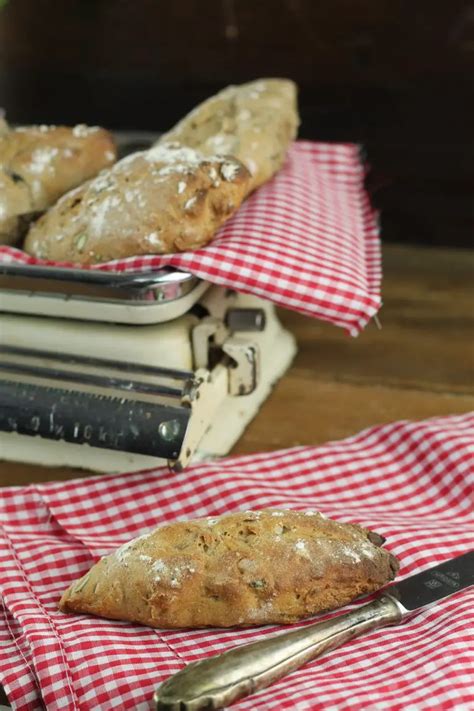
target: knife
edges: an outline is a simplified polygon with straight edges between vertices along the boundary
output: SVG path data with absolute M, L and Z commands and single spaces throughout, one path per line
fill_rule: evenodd
M 327 651 L 335 648 L 347 641 L 373 629 L 397 624 L 414 611 L 437 602 L 474 584 L 474 550 L 407 578 L 384 589 L 383 593 L 373 601 L 347 613 L 331 619 L 235 648 L 228 651 L 188 665 L 157 688 L 153 697 L 156 711 L 195 711 L 199 709 L 219 709 L 237 700 L 254 693 Z

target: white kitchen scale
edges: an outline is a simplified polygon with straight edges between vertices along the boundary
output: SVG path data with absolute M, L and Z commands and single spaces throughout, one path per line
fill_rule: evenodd
M 261 299 L 207 283 L 190 274 L 168 268 L 150 272 L 116 273 L 0 263 L 0 459 L 52 466 L 65 466 L 105 472 L 124 472 L 167 464 L 179 470 L 192 461 L 226 455 L 297 353 L 294 338 L 280 324 L 272 304 Z M 158 133 L 116 132 L 120 157 L 134 151 L 146 149 L 157 139 Z
M 22 265 L 0 265 L 0 459 L 54 466 L 67 466 L 105 472 L 122 472 L 168 464 L 179 470 L 192 461 L 226 455 L 293 359 L 296 349 L 294 338 L 279 324 L 272 303 L 207 283 L 191 275 L 169 268 L 147 273 L 112 273 Z

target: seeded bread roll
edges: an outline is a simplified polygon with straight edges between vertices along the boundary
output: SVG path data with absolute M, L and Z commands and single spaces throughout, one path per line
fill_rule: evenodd
M 276 510 L 242 512 L 211 519 L 178 522 L 164 526 L 131 541 L 98 562 L 90 571 L 63 594 L 58 607 L 65 612 L 86 613 L 163 628 L 243 626 L 291 622 L 344 605 L 359 596 L 375 591 L 394 578 L 399 566 L 396 558 L 380 546 L 385 539 L 356 525 L 336 523 L 315 512 L 297 512 Z
M 159 142 L 176 141 L 200 151 L 205 154 L 214 153 L 224 153 L 235 156 L 246 166 L 252 175 L 252 180 L 249 187 L 251 191 L 270 179 L 283 165 L 289 144 L 296 137 L 299 120 L 297 109 L 297 88 L 293 81 L 282 79 L 264 79 L 237 86 L 230 86 L 202 103 L 193 110 L 172 129 L 161 138 Z
M 55 260 L 89 264 L 142 254 L 165 253 L 195 249 L 210 241 L 219 227 L 235 212 L 245 196 L 250 176 L 246 168 L 234 158 L 223 156 L 206 157 L 191 149 L 181 147 L 177 144 L 163 144 L 145 152 L 136 153 L 126 157 L 110 169 L 102 172 L 98 177 L 64 196 L 41 218 L 31 227 L 25 242 L 25 250 L 35 256 Z
M 9 130 L 4 122 L 0 127 L 0 243 L 14 244 L 22 235 L 29 219 L 51 206 L 60 196 L 98 173 L 102 169 L 112 164 L 116 158 L 115 146 L 110 134 L 102 129 L 80 125 L 73 128 L 50 126 L 33 126 Z

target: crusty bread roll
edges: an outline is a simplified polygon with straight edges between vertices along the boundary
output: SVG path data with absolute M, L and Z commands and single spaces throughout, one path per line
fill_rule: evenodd
M 4 122 L 0 127 L 0 243 L 15 243 L 21 236 L 23 227 L 31 216 L 43 211 L 49 207 L 63 194 L 90 178 L 115 161 L 117 155 L 111 134 L 102 129 L 80 125 L 73 128 L 50 126 L 36 126 L 17 128 L 10 131 Z
M 252 175 L 252 180 L 249 187 L 252 191 L 271 178 L 283 165 L 289 144 L 296 137 L 299 121 L 297 106 L 297 88 L 294 82 L 284 79 L 262 79 L 238 86 L 230 86 L 202 103 L 193 110 L 174 127 L 161 138 L 159 142 L 177 141 L 184 145 L 194 148 L 205 154 L 224 153 L 235 156 L 247 167 Z
M 246 168 L 236 159 L 222 155 L 205 157 L 194 150 L 172 143 L 157 146 L 147 151 L 129 155 L 111 168 L 63 197 L 31 227 L 24 245 L 26 251 L 37 257 L 88 264 L 141 254 L 174 252 L 194 249 L 207 243 L 219 228 L 237 209 L 247 192 L 250 175 Z
M 247 195 L 271 177 L 283 164 L 288 146 L 296 134 L 299 120 L 296 105 L 296 85 L 289 80 L 266 79 L 235 87 L 229 87 L 200 105 L 155 144 L 151 150 L 129 156 L 93 181 L 68 194 L 32 226 L 25 242 L 25 250 L 34 256 L 51 260 L 90 264 L 141 254 L 166 253 L 196 249 L 208 243 L 222 224 L 232 215 Z
M 377 590 L 394 577 L 398 569 L 397 559 L 381 547 L 383 538 L 356 525 L 337 523 L 316 512 L 299 512 L 275 510 L 241 512 L 212 519 L 185 521 L 165 525 L 126 544 L 94 565 L 89 572 L 63 594 L 59 606 L 63 612 L 86 613 L 163 628 L 242 626 L 292 622 L 319 612 L 339 607 L 359 596 Z

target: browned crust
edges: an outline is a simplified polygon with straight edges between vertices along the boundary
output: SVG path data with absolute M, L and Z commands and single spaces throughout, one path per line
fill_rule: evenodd
M 25 243 L 25 250 L 37 257 L 89 264 L 136 255 L 174 252 L 194 249 L 208 243 L 219 228 L 236 210 L 245 196 L 250 176 L 245 167 L 232 157 L 222 156 L 205 157 L 193 150 L 176 144 L 166 144 L 125 158 L 110 169 L 61 198 L 56 205 L 31 227 Z
M 23 220 L 48 208 L 62 195 L 97 174 L 104 168 L 116 161 L 116 151 L 111 134 L 102 129 L 80 125 L 73 128 L 61 126 L 33 126 L 8 130 L 5 124 L 0 132 L 0 242 L 14 243 L 20 237 Z
M 295 83 L 287 79 L 270 78 L 262 79 L 237 86 L 230 86 L 205 101 L 194 109 L 159 140 L 164 141 L 176 141 L 207 154 L 223 152 L 236 157 L 248 168 L 252 176 L 248 189 L 253 190 L 269 180 L 283 165 L 289 145 L 296 138 L 299 121 L 297 106 L 297 88 Z
M 394 577 L 398 569 L 397 558 L 379 546 L 383 538 L 358 526 L 334 522 L 315 512 L 266 510 L 258 512 L 243 512 L 209 520 L 188 521 L 169 524 L 127 544 L 113 554 L 101 559 L 84 577 L 69 588 L 61 598 L 60 609 L 65 612 L 88 613 L 166 628 L 216 626 L 221 627 L 293 622 L 320 612 L 342 606 L 357 597 L 377 590 Z

